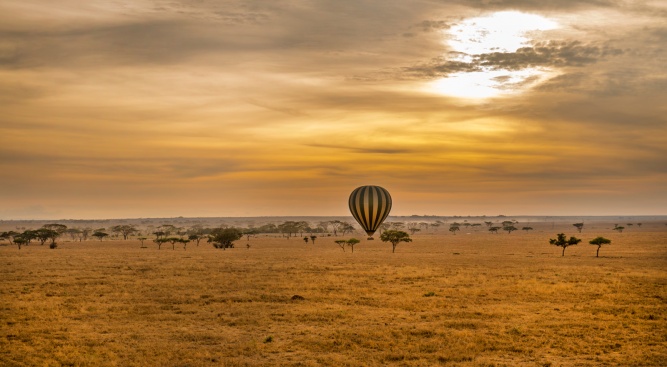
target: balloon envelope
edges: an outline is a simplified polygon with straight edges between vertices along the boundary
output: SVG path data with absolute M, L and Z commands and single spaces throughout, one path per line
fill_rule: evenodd
M 392 206 L 391 196 L 387 190 L 381 187 L 369 185 L 359 187 L 352 192 L 349 199 L 349 207 L 353 216 L 370 237 L 372 236 L 389 214 Z

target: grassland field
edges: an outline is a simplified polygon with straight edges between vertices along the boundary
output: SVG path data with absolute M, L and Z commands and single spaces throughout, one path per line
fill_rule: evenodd
M 367 240 L 360 233 L 335 237 L 320 236 L 314 244 L 267 234 L 237 241 L 237 248 L 222 250 L 205 243 L 174 248 L 166 243 L 160 251 L 150 239 L 142 249 L 137 239 L 73 242 L 62 239 L 57 249 L 33 244 L 19 249 L 4 242 L 0 249 L 0 366 L 462 366 L 667 366 L 667 227 L 662 220 L 616 232 L 610 222 L 588 222 L 580 234 L 570 223 L 530 223 L 535 230 L 493 234 L 483 228 L 451 234 L 444 228 L 414 234 L 412 243 L 401 243 L 393 254 L 389 243 Z M 560 231 L 583 239 L 581 244 L 567 248 L 562 258 L 560 248 L 548 244 Z M 333 240 L 354 237 L 363 239 L 353 252 L 341 250 Z M 587 242 L 597 236 L 609 238 L 613 243 L 602 247 L 599 258 L 595 258 L 596 247 Z

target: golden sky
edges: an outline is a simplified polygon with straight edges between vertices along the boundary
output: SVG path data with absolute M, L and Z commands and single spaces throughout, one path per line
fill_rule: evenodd
M 352 189 L 365 184 L 383 185 L 393 195 L 393 215 L 612 215 L 667 214 L 667 42 L 667 3 L 663 1 L 485 0 L 458 1 L 260 0 L 116 0 L 5 0 L 0 3 L 0 219 L 35 219 L 221 216 L 348 215 L 347 199 Z

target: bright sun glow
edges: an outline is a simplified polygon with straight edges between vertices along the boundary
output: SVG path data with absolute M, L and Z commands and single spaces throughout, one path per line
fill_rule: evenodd
M 513 52 L 530 44 L 531 32 L 551 30 L 558 27 L 557 23 L 542 16 L 511 11 L 509 12 L 498 12 L 489 16 L 467 19 L 452 27 L 447 32 L 448 38 L 447 42 L 453 50 L 460 53 L 452 61 L 471 62 L 474 55 L 495 52 Z M 551 72 L 546 69 L 528 68 L 520 70 L 510 70 L 483 68 L 483 71 L 454 73 L 447 77 L 430 83 L 429 88 L 439 93 L 464 98 L 487 98 L 503 95 L 519 93 L 547 78 Z

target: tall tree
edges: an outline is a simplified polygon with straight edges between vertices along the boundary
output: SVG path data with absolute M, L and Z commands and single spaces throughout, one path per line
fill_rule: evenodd
M 576 227 L 579 233 L 581 233 L 582 230 L 584 226 L 584 224 L 582 221 L 581 223 L 577 223 L 571 224 Z

